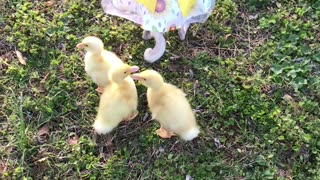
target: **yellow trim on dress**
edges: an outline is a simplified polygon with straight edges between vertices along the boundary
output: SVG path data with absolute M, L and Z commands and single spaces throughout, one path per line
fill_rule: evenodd
M 188 15 L 193 5 L 195 4 L 196 0 L 178 0 L 178 2 L 181 12 L 182 12 L 182 16 L 185 17 Z

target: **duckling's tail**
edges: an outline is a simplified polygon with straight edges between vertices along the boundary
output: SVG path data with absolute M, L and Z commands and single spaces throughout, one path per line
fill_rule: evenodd
M 114 129 L 114 126 L 98 119 L 96 119 L 93 125 L 93 126 L 95 130 L 98 134 L 106 134 L 110 132 Z
M 195 126 L 197 127 L 192 127 L 194 128 L 187 130 L 189 131 L 184 132 L 181 134 L 181 138 L 186 141 L 190 141 L 197 137 L 200 132 L 200 131 L 199 127 Z
M 149 62 L 152 63 L 156 61 L 161 58 L 162 55 L 164 54 L 166 46 L 166 42 L 164 37 L 162 33 L 156 32 L 151 32 L 150 36 L 154 37 L 155 41 L 155 47 L 153 48 L 149 48 L 145 50 L 144 55 L 144 59 Z

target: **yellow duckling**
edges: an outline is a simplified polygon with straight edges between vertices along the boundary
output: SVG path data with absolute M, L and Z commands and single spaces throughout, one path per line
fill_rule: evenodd
M 87 51 L 85 55 L 84 62 L 85 60 L 85 70 L 86 72 L 89 76 L 98 86 L 97 90 L 95 91 L 101 92 L 103 91 L 103 87 L 107 86 L 110 81 L 108 78 L 108 72 L 113 65 L 118 65 L 123 64 L 122 60 L 115 54 L 112 52 L 105 50 L 104 47 L 102 40 L 94 36 L 89 36 L 85 38 L 84 38 L 81 43 L 77 44 L 76 47 L 80 49 L 84 49 Z
M 187 141 L 193 139 L 198 136 L 200 131 L 198 126 L 196 122 L 195 116 L 191 107 L 188 101 L 184 92 L 175 86 L 169 83 L 165 83 L 161 75 L 157 71 L 151 70 L 147 70 L 140 73 L 132 74 L 131 77 L 139 81 L 148 88 L 147 95 L 148 105 L 152 114 L 152 118 L 157 120 L 161 124 L 161 128 L 156 131 L 159 136 L 163 138 L 169 138 L 175 134 L 179 135 L 182 139 Z
M 133 72 L 139 71 L 139 66 L 130 66 L 126 64 L 122 64 L 124 65 L 113 66 L 109 73 L 109 77 L 111 81 L 111 83 L 105 87 L 100 99 L 98 111 L 97 116 L 93 125 L 95 131 L 99 134 L 105 134 L 111 132 L 121 121 L 126 120 L 132 120 L 138 114 L 137 107 L 138 102 L 136 86 L 133 80 L 129 75 Z

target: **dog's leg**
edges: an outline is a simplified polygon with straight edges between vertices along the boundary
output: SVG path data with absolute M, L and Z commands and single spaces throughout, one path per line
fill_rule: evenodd
M 149 62 L 152 63 L 156 61 L 161 58 L 165 51 L 166 43 L 165 39 L 162 33 L 156 32 L 151 32 L 151 36 L 155 39 L 155 44 L 154 48 L 149 48 L 145 50 L 144 55 L 144 59 Z
M 186 35 L 186 33 L 190 25 L 191 24 L 187 24 L 183 26 L 179 29 L 178 28 L 178 32 L 180 39 L 180 40 L 184 40 Z
M 146 30 L 145 31 L 144 29 L 142 38 L 145 40 L 150 40 L 152 38 L 151 33 L 150 31 Z

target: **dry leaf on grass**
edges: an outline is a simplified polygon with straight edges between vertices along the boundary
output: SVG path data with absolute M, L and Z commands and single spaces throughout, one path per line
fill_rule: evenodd
M 41 127 L 38 131 L 38 136 L 42 136 L 50 134 L 49 133 L 49 128 L 48 124 L 45 124 L 45 125 Z
M 194 96 L 197 94 L 200 86 L 200 84 L 198 80 L 196 80 L 193 86 L 194 94 Z
M 13 151 L 14 147 L 12 146 L 8 146 L 6 147 L 5 148 L 5 152 L 9 154 Z
M 293 101 L 293 100 L 292 96 L 291 96 L 287 94 L 285 94 L 282 98 L 287 101 Z
M 228 34 L 224 36 L 224 39 L 227 40 L 231 35 L 232 34 Z
M 7 171 L 7 164 L 4 162 L 0 161 L 0 173 L 3 173 Z
M 0 71 L 2 69 L 2 65 L 4 61 L 4 60 L 1 56 L 0 59 Z
M 249 15 L 249 20 L 254 20 L 258 18 L 258 14 L 254 14 L 256 15 Z
M 15 52 L 16 52 L 17 57 L 19 61 L 22 65 L 26 65 L 26 63 L 25 59 L 20 51 L 16 50 Z
M 278 175 L 281 177 L 286 179 L 287 180 L 292 180 L 292 178 L 290 170 L 286 170 L 280 169 L 278 171 Z
M 68 144 L 70 145 L 74 145 L 78 144 L 79 137 L 77 136 L 72 136 L 74 137 L 70 137 L 67 141 Z
M 43 158 L 36 160 L 38 161 L 35 161 L 39 163 L 44 161 L 48 159 L 50 157 L 45 156 L 47 157 L 43 157 Z
M 48 7 L 50 7 L 56 4 L 57 2 L 54 0 L 50 0 L 48 1 L 44 4 Z

